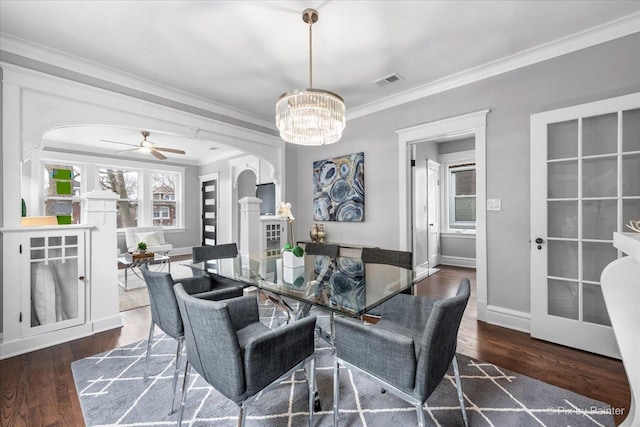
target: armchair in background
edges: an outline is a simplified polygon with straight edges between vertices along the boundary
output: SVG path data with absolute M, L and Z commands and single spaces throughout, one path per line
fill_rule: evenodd
M 139 241 L 147 244 L 147 251 L 166 255 L 174 247 L 165 241 L 164 233 L 162 227 L 132 227 L 130 228 L 125 228 L 125 238 L 127 250 L 129 252 L 136 252 Z

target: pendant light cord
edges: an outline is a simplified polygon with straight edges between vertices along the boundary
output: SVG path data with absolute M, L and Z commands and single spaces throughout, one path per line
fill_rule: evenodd
M 313 87 L 312 61 L 312 24 L 313 26 L 312 12 L 308 12 L 309 26 L 309 79 L 310 83 L 309 84 L 309 88 Z

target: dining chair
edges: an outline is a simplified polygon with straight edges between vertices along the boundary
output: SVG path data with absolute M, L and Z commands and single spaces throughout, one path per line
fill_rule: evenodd
M 305 252 L 310 255 L 325 255 L 330 257 L 334 257 L 334 258 L 339 256 L 340 246 L 335 244 L 313 243 L 305 243 Z
M 177 340 L 178 344 L 175 359 L 175 368 L 173 382 L 173 395 L 170 414 L 174 412 L 175 397 L 184 337 L 184 328 L 173 287 L 175 283 L 170 273 L 150 271 L 147 265 L 143 263 L 141 270 L 148 290 L 151 310 L 151 321 L 145 361 L 145 379 L 148 375 L 152 342 L 154 335 L 154 329 L 156 325 L 167 335 Z M 205 276 L 200 277 L 184 278 L 178 280 L 182 285 L 186 292 L 199 298 L 210 300 L 218 300 L 236 297 L 243 295 L 243 288 L 239 286 L 220 289 L 212 289 L 212 279 Z
M 187 354 L 177 426 L 181 426 L 188 389 L 187 380 L 190 370 L 194 369 L 202 378 L 219 392 L 238 405 L 240 409 L 238 427 L 244 426 L 247 405 L 257 398 L 263 390 L 277 383 L 278 379 L 308 365 L 306 370 L 309 394 L 309 427 L 313 422 L 315 376 L 314 334 L 316 316 L 311 316 L 272 330 L 260 322 L 257 299 L 251 295 L 219 301 L 211 301 L 194 298 L 187 293 L 183 285 L 179 283 L 174 288 L 184 323 Z
M 413 269 L 412 260 L 412 252 L 401 251 L 376 248 L 363 247 L 361 256 L 362 262 L 369 263 L 385 264 L 397 266 L 408 269 Z
M 468 423 L 456 356 L 457 336 L 460 324 L 470 293 L 469 279 L 463 279 L 454 297 L 439 300 L 423 297 L 400 294 L 384 304 L 380 321 L 372 325 L 339 317 L 335 317 L 334 406 L 334 427 L 338 426 L 339 402 L 339 368 L 340 364 L 376 382 L 386 390 L 416 407 L 419 427 L 424 427 L 426 423 L 423 405 L 445 376 L 449 366 L 453 367 L 459 402 L 465 427 Z

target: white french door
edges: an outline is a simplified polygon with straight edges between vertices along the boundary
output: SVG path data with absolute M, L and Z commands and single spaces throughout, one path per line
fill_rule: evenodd
M 640 93 L 624 96 L 532 115 L 531 120 L 531 336 L 611 357 L 620 357 L 600 286 L 600 276 L 605 266 L 622 255 L 612 246 L 613 232 L 624 231 L 624 224 L 640 217 Z

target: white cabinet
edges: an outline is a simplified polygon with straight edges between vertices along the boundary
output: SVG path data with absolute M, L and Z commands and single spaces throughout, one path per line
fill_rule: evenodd
M 21 247 L 20 268 L 21 272 L 20 301 L 21 336 L 40 334 L 84 324 L 86 320 L 85 269 L 85 230 L 57 230 L 21 234 Z
M 91 226 L 81 225 L 3 229 L 3 254 L 4 260 L 2 304 L 3 308 L 2 339 L 0 343 L 0 360 L 9 357 L 92 334 L 94 328 L 91 322 L 88 252 L 91 236 Z
M 270 216 L 264 216 L 260 218 L 261 229 L 260 248 L 260 252 L 266 253 L 266 257 L 278 256 L 286 241 L 286 222 L 281 220 L 281 219 Z

